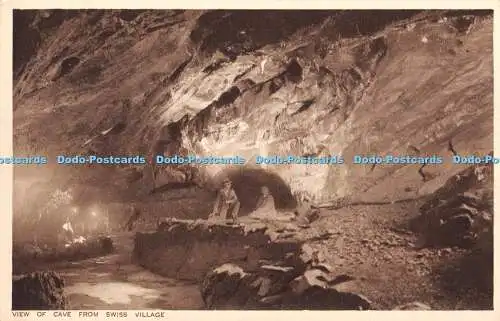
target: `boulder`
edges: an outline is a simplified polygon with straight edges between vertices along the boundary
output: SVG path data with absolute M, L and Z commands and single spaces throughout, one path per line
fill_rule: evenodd
M 202 284 L 202 296 L 207 308 L 212 309 L 295 309 L 302 310 L 306 309 L 313 310 L 317 309 L 324 310 L 364 310 L 371 309 L 372 305 L 370 301 L 364 297 L 355 293 L 337 290 L 334 286 L 340 283 L 349 281 L 354 278 L 344 276 L 334 277 L 319 269 L 310 269 L 299 275 L 296 274 L 297 269 L 278 266 L 262 266 L 261 270 L 256 273 L 248 273 L 238 266 L 231 264 L 226 264 L 208 273 Z
M 327 288 L 328 286 L 329 278 L 328 274 L 320 270 L 315 269 L 307 271 L 302 275 L 294 279 L 290 284 L 290 288 L 292 293 L 296 295 L 301 295 L 309 289 L 316 286 L 316 287 Z
M 278 294 L 286 290 L 289 285 L 288 284 L 296 277 L 297 273 L 297 268 L 289 266 L 269 265 L 263 265 L 258 272 L 258 276 L 259 275 L 266 280 L 262 285 L 261 290 L 260 288 L 259 296 L 269 296 Z
M 244 272 L 242 268 L 234 264 L 225 264 L 216 268 L 209 272 L 202 282 L 201 287 L 201 295 L 206 308 L 211 309 L 230 309 L 233 307 L 245 307 L 250 298 L 256 297 L 261 289 L 263 280 Z
M 421 215 L 412 222 L 412 228 L 421 234 L 417 247 L 420 248 L 431 246 L 452 246 L 469 247 L 473 245 L 475 241 L 475 234 L 491 224 L 490 216 L 488 213 L 492 211 L 491 200 L 490 185 L 486 186 L 484 177 L 480 180 L 477 175 L 488 174 L 482 167 L 476 167 L 472 166 L 463 171 L 455 177 L 446 182 L 444 186 L 436 191 L 420 208 Z
M 64 281 L 57 273 L 50 271 L 52 272 L 38 272 L 20 276 L 21 277 L 14 277 L 12 281 L 12 310 L 62 310 L 67 309 L 68 301 L 64 294 Z

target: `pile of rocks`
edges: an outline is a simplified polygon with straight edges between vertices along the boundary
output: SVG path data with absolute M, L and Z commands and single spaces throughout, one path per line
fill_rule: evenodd
M 288 255 L 280 262 L 262 262 L 258 270 L 249 272 L 235 264 L 225 264 L 210 271 L 203 280 L 201 287 L 202 297 L 208 309 L 277 309 L 320 310 L 365 310 L 372 309 L 372 303 L 360 294 L 339 290 L 338 286 L 355 280 L 347 275 L 334 276 L 332 268 L 323 262 L 321 253 L 313 249 L 307 243 L 301 247 L 300 256 Z

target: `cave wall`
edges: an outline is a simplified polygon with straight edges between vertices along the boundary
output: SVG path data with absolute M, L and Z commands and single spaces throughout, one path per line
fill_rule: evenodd
M 337 166 L 299 165 L 261 166 L 280 177 L 293 195 L 304 193 L 318 201 L 371 194 L 376 200 L 406 198 L 433 192 L 443 180 L 460 170 L 459 166 L 428 166 L 429 180 L 423 181 L 415 165 L 367 166 L 350 164 L 353 154 L 412 154 L 416 148 L 421 155 L 438 154 L 451 157 L 446 145 L 452 139 L 456 150 L 463 154 L 489 152 L 492 148 L 493 119 L 492 14 L 484 11 L 336 11 L 300 12 L 300 19 L 294 19 L 298 12 L 284 11 L 249 12 L 186 10 L 130 11 L 110 10 L 80 10 L 66 13 L 48 10 L 15 18 L 19 37 L 34 28 L 39 32 L 40 40 L 30 38 L 25 49 L 16 37 L 16 72 L 14 86 L 14 148 L 16 153 L 58 154 L 145 155 L 150 159 L 156 154 L 195 154 L 203 156 L 243 156 L 251 162 L 256 155 L 343 156 L 347 164 Z M 185 182 L 192 179 L 188 169 L 165 166 L 154 168 L 148 165 L 135 168 L 107 167 L 64 170 L 61 180 L 81 180 L 90 186 L 99 185 L 124 198 L 140 198 L 158 185 Z M 217 178 L 227 169 L 222 166 L 200 166 L 205 183 Z M 125 172 L 131 169 L 142 172 L 133 183 L 124 177 Z

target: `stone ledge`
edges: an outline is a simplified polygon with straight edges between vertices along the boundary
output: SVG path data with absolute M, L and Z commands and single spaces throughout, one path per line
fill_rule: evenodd
M 169 219 L 159 225 L 158 231 L 151 233 L 137 233 L 135 237 L 134 258 L 142 266 L 163 276 L 186 280 L 201 281 L 208 271 L 216 267 L 229 262 L 237 264 L 249 271 L 255 271 L 266 262 L 281 262 L 287 265 L 297 266 L 301 260 L 299 256 L 303 242 L 297 238 L 289 237 L 282 239 L 276 236 L 277 230 L 260 223 L 245 223 L 233 225 L 222 222 L 202 220 L 187 220 Z

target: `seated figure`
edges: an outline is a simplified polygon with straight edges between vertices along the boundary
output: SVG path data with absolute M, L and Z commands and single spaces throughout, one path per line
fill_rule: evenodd
M 266 185 L 261 188 L 261 195 L 259 199 L 255 210 L 248 215 L 249 218 L 254 219 L 266 221 L 281 221 L 288 222 L 294 220 L 294 214 L 280 213 L 276 210 L 275 205 L 274 198 Z
M 257 203 L 256 209 L 248 215 L 249 218 L 260 219 L 269 219 L 277 217 L 277 212 L 276 212 L 274 199 L 269 190 L 267 186 L 263 186 L 261 189 L 261 194 Z

